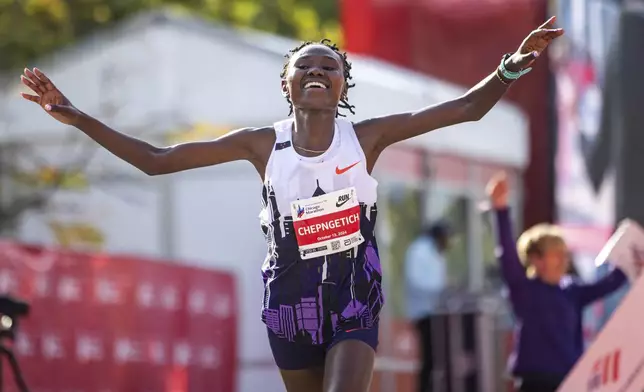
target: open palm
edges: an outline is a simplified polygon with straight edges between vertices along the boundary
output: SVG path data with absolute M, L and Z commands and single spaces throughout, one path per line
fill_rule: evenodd
M 31 89 L 37 95 L 21 93 L 22 97 L 28 100 L 38 104 L 49 114 L 55 119 L 64 124 L 73 125 L 78 118 L 80 113 L 63 94 L 43 72 L 36 68 L 32 71 L 25 67 L 24 73 L 21 77 L 22 83 Z
M 523 41 L 519 47 L 517 54 L 520 59 L 516 61 L 522 70 L 530 66 L 536 59 L 549 45 L 553 40 L 564 34 L 563 28 L 554 28 L 556 17 L 553 16 L 535 30 L 532 31 Z
M 530 33 L 523 41 L 519 49 L 522 54 L 529 53 L 535 51 L 539 53 L 543 52 L 553 40 L 563 34 L 563 29 L 554 29 L 554 25 L 556 18 L 553 16 L 536 30 Z
M 486 192 L 488 195 L 492 204 L 496 208 L 502 208 L 507 206 L 508 202 L 508 197 L 509 189 L 507 177 L 504 172 L 500 172 L 493 177 L 489 182 L 487 186 Z

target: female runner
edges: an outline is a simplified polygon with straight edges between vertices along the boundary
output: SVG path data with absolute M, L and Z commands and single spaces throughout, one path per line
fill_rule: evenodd
M 366 392 L 370 385 L 378 339 L 378 316 L 383 303 L 380 265 L 373 231 L 376 217 L 376 182 L 370 174 L 381 152 L 391 144 L 447 126 L 480 119 L 499 101 L 513 81 L 522 76 L 553 39 L 564 33 L 553 27 L 554 17 L 528 35 L 515 53 L 505 55 L 495 71 L 461 97 L 415 111 L 385 116 L 354 123 L 338 118 L 340 109 L 354 110 L 348 101 L 352 68 L 345 54 L 327 40 L 317 43 L 307 42 L 290 51 L 282 73 L 282 92 L 290 107 L 290 118 L 262 128 L 243 128 L 214 140 L 160 148 L 118 132 L 75 107 L 42 71 L 25 69 L 21 79 L 37 95 L 21 94 L 24 98 L 38 104 L 56 120 L 77 128 L 115 155 L 149 175 L 160 175 L 245 159 L 253 164 L 263 181 L 263 209 L 260 215 L 262 228 L 268 242 L 268 253 L 262 268 L 265 290 L 262 316 L 274 357 L 288 392 L 335 391 Z

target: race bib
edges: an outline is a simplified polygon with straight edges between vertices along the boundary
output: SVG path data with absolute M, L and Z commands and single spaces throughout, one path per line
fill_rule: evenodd
M 346 251 L 364 242 L 360 229 L 360 207 L 354 187 L 307 199 L 291 202 L 291 209 L 296 237 L 302 259 L 308 259 Z

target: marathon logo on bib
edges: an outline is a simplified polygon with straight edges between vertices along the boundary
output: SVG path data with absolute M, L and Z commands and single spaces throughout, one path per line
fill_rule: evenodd
M 346 251 L 362 243 L 364 239 L 360 232 L 360 207 L 354 187 L 307 199 L 295 201 L 291 205 L 291 209 L 296 237 L 302 259 L 308 259 Z

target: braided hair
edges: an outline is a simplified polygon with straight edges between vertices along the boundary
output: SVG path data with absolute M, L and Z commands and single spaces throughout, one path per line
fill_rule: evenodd
M 341 58 L 343 65 L 345 83 L 345 87 L 338 105 L 339 109 L 347 109 L 351 114 L 355 114 L 354 110 L 355 106 L 349 104 L 347 94 L 349 89 L 356 85 L 349 82 L 352 78 L 350 71 L 352 67 L 351 63 L 347 60 L 347 56 L 346 52 L 341 52 L 337 45 L 333 43 L 328 39 L 323 39 L 318 42 L 310 41 L 304 42 L 291 50 L 285 55 L 286 61 L 280 74 L 281 79 L 285 79 L 287 74 L 291 58 L 302 49 L 310 45 L 322 44 L 332 50 Z M 289 105 L 289 117 L 293 112 L 293 104 L 288 93 L 285 97 Z M 335 116 L 340 116 L 344 117 L 345 116 L 338 111 Z

